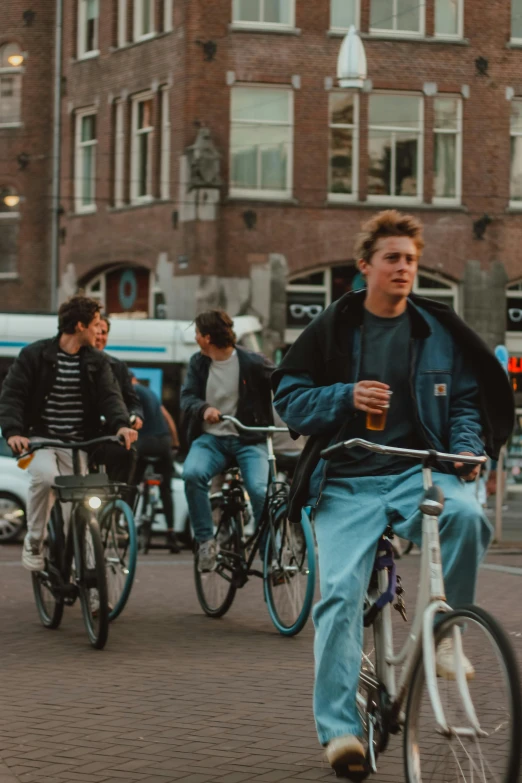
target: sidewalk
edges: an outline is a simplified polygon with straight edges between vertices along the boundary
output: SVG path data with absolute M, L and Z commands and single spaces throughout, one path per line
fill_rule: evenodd
M 502 539 L 500 543 L 501 546 L 509 546 L 515 544 L 522 546 L 522 492 L 521 494 L 511 495 L 505 500 L 502 513 Z M 488 506 L 486 509 L 486 513 L 491 523 L 495 526 L 495 518 L 496 514 L 495 503 L 495 496 L 491 496 L 488 500 Z

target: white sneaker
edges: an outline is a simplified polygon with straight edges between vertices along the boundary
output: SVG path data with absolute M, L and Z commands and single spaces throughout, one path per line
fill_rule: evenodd
M 23 567 L 30 571 L 36 572 L 45 570 L 45 560 L 43 554 L 43 547 L 30 538 L 30 534 L 27 534 L 24 539 L 22 555 L 22 563 Z
M 445 637 L 440 643 L 437 648 L 436 655 L 436 672 L 439 677 L 449 680 L 456 680 L 456 672 L 454 656 L 454 646 L 453 639 L 449 637 Z M 466 677 L 469 681 L 475 677 L 475 669 L 467 657 L 463 653 L 463 666 Z
M 350 778 L 353 774 L 357 778 L 365 772 L 366 768 L 365 750 L 360 740 L 355 735 L 346 735 L 332 739 L 328 744 L 325 753 L 327 760 L 335 771 L 338 777 Z
M 212 538 L 200 544 L 198 552 L 198 570 L 201 572 L 208 572 L 214 570 L 216 566 L 216 558 L 219 551 L 219 546 L 214 538 Z

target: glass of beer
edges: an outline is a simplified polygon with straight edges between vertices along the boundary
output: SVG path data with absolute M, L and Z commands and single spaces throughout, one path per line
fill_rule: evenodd
M 366 429 L 373 431 L 382 431 L 385 429 L 390 402 L 388 401 L 386 404 L 377 406 L 381 408 L 381 413 L 366 412 Z M 388 391 L 388 396 L 391 397 L 392 392 Z M 375 391 L 378 389 L 370 389 Z

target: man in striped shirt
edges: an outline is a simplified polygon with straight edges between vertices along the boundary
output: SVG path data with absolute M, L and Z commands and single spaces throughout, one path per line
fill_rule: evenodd
M 82 296 L 75 296 L 60 307 L 59 314 L 59 329 L 57 337 L 38 341 L 25 347 L 11 367 L 0 394 L 0 424 L 4 438 L 15 453 L 20 453 L 27 449 L 32 438 L 68 441 L 90 439 L 98 434 L 101 415 L 106 418 L 109 433 L 121 435 L 128 450 L 138 434 L 128 426 L 128 412 L 106 356 L 95 349 L 101 311 L 97 302 Z M 34 571 L 42 570 L 44 566 L 42 547 L 46 524 L 55 499 L 52 487 L 57 474 L 73 474 L 72 452 L 65 449 L 45 449 L 36 452 L 29 468 L 31 479 L 27 508 L 27 535 L 24 542 L 22 562 L 25 567 Z

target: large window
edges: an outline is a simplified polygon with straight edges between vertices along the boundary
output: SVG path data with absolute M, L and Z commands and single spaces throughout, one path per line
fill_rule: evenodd
M 115 208 L 123 206 L 124 200 L 125 145 L 124 144 L 125 139 L 124 130 L 124 109 L 125 105 L 122 100 L 117 100 L 114 106 L 114 204 Z
M 370 19 L 370 28 L 371 32 L 385 33 L 405 35 L 424 35 L 424 5 L 422 0 L 371 0 Z
M 153 120 L 153 98 L 151 94 L 138 96 L 133 100 L 132 111 L 132 154 L 131 177 L 131 200 L 135 202 L 151 200 L 153 196 L 152 183 L 152 157 L 154 133 Z
M 99 30 L 99 0 L 78 0 L 78 58 L 90 57 L 99 54 L 98 32 Z
M 511 39 L 517 41 L 522 41 L 522 0 L 511 0 Z
M 522 208 L 522 100 L 513 100 L 511 106 L 511 122 L 510 137 L 511 148 L 510 171 L 510 200 L 511 206 Z
M 95 199 L 96 191 L 96 147 L 97 143 L 96 130 L 96 113 L 91 109 L 77 113 L 76 118 L 75 151 L 75 208 L 77 212 L 90 212 L 96 209 Z
M 118 47 L 122 47 L 126 45 L 128 40 L 127 29 L 127 8 L 128 4 L 127 0 L 118 0 L 118 4 L 117 8 L 118 12 L 117 27 L 117 37 Z
M 458 284 L 440 276 L 423 270 L 419 270 L 413 289 L 414 293 L 448 305 L 458 313 L 460 309 L 459 294 L 459 289 Z
M 461 38 L 463 34 L 463 6 L 464 0 L 435 0 L 435 36 L 449 38 Z
M 231 101 L 230 176 L 231 195 L 252 195 L 259 198 L 273 198 L 290 197 L 292 188 L 292 151 L 293 95 L 290 90 L 282 89 L 237 87 L 232 90 Z
M 359 29 L 359 15 L 360 13 L 359 0 L 330 0 L 331 4 L 330 9 L 331 16 L 330 21 L 330 28 L 333 30 L 348 30 L 352 24 Z
M 422 199 L 422 121 L 423 101 L 419 96 L 400 94 L 372 94 L 369 101 L 369 153 L 368 200 L 415 201 Z
M 454 97 L 441 97 L 434 100 L 434 180 L 433 200 L 437 203 L 459 203 L 461 195 L 461 161 L 462 157 L 461 146 L 462 104 L 461 99 Z
M 19 224 L 20 215 L 19 210 L 20 198 L 14 188 L 7 186 L 0 186 L 0 278 L 9 278 L 16 277 L 17 271 Z
M 149 37 L 155 33 L 155 0 L 134 0 L 134 40 Z
M 348 198 L 357 198 L 358 139 L 358 96 L 350 92 L 330 92 L 329 99 L 329 198 L 333 200 L 344 200 Z
M 23 56 L 18 45 L 14 43 L 7 43 L 0 47 L 0 126 L 15 126 L 21 124 L 21 103 L 22 71 Z
M 160 184 L 160 194 L 162 199 L 169 199 L 170 195 L 170 134 L 171 130 L 170 119 L 170 111 L 169 92 L 167 87 L 163 87 L 160 92 L 161 98 L 161 161 Z
M 295 0 L 233 0 L 233 22 L 237 24 L 253 26 L 272 27 L 291 27 L 294 23 L 294 6 Z

